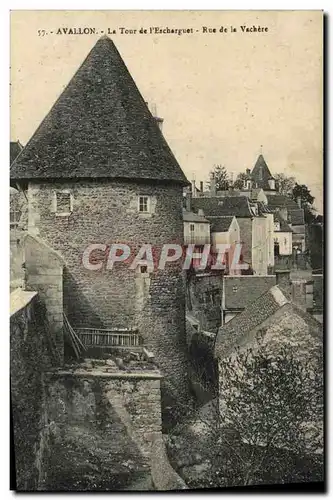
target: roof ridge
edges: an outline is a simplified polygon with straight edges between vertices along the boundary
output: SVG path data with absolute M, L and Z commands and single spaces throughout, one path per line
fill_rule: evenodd
M 74 74 L 11 167 L 11 180 L 16 181 L 26 181 L 30 179 L 107 178 L 119 178 L 164 181 L 185 185 L 189 184 L 129 71 L 114 43 L 107 35 L 97 41 Z

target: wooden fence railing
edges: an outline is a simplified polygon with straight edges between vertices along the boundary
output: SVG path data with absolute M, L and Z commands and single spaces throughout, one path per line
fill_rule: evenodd
M 142 340 L 137 330 L 117 330 L 81 328 L 77 328 L 74 330 L 85 347 L 125 347 L 138 347 L 142 345 Z

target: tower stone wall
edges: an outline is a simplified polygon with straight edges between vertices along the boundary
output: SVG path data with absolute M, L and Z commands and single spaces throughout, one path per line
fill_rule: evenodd
M 187 363 L 185 325 L 185 287 L 181 259 L 174 263 L 167 263 L 164 270 L 157 269 L 162 245 L 183 243 L 182 188 L 174 184 L 130 181 L 82 181 L 73 182 L 30 182 L 28 190 L 29 210 L 29 230 L 61 254 L 65 263 L 63 276 L 64 309 L 73 328 L 138 328 L 147 347 L 152 350 L 166 380 L 167 392 L 186 397 L 187 389 Z M 108 250 L 113 243 L 125 243 L 131 248 L 132 258 L 137 254 L 142 245 L 151 244 L 155 267 L 153 272 L 143 268 L 130 269 L 130 261 L 115 263 L 112 269 L 107 268 Z M 72 196 L 72 212 L 67 216 L 57 215 L 53 197 L 59 191 L 66 191 Z M 88 270 L 83 261 L 84 252 L 92 244 L 106 245 L 106 251 L 93 251 L 90 255 L 90 262 L 102 264 L 100 269 Z M 138 200 L 141 195 L 149 196 L 151 209 L 149 214 L 139 213 Z

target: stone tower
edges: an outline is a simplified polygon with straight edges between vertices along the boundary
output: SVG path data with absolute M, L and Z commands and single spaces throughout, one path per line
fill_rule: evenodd
M 144 244 L 151 244 L 156 255 L 165 243 L 183 243 L 182 201 L 183 188 L 188 182 L 162 134 L 114 44 L 108 37 L 102 37 L 95 45 L 26 146 L 11 167 L 11 183 L 27 192 L 29 211 L 28 230 L 58 252 L 64 260 L 63 297 L 64 309 L 73 328 L 138 328 L 147 347 L 154 353 L 162 371 L 166 376 L 165 393 L 178 398 L 187 393 L 187 373 L 185 333 L 185 300 L 183 275 L 180 262 L 167 265 L 164 270 L 140 268 L 132 269 L 125 263 L 118 262 L 109 270 L 106 265 L 110 245 L 121 242 L 129 245 L 134 252 Z M 100 247 L 90 255 L 90 262 L 100 263 L 99 269 L 87 269 L 83 264 L 84 251 L 92 244 Z

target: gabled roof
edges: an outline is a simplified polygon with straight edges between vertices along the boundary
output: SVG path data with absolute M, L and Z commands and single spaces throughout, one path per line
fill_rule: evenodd
M 271 189 L 268 182 L 269 179 L 274 179 L 270 171 L 262 154 L 260 154 L 251 173 L 251 178 L 257 187 L 267 190 Z
M 11 179 L 15 181 L 62 179 L 97 178 L 114 178 L 163 181 L 187 185 L 188 181 L 171 151 L 112 40 L 105 36 L 99 39 L 24 149 L 14 162 L 11 169 Z
M 219 217 L 216 217 L 208 218 L 211 223 L 211 232 L 227 232 L 229 229 L 232 222 L 234 218 L 234 216 L 223 216 Z
M 298 209 L 292 210 L 288 210 L 288 212 L 290 216 L 290 220 L 292 225 L 301 225 L 305 224 L 304 215 L 304 210 L 299 208 Z
M 194 210 L 203 209 L 205 216 L 209 217 L 214 216 L 235 216 L 241 218 L 248 218 L 254 216 L 250 208 L 248 198 L 245 196 L 232 196 L 228 197 L 212 197 L 192 198 L 192 205 Z
M 205 223 L 209 224 L 209 220 L 203 216 L 195 213 L 194 212 L 190 212 L 184 209 L 183 210 L 183 221 L 186 222 L 192 222 Z
M 276 195 L 267 194 L 268 206 L 272 208 L 272 209 L 277 208 L 282 208 L 299 209 L 299 207 L 297 203 L 291 198 L 285 195 L 276 194 Z
M 262 202 L 256 202 L 258 207 L 258 214 L 262 216 L 262 215 L 266 215 L 273 212 L 272 211 L 267 205 L 266 205 Z
M 250 195 L 250 199 L 254 201 L 257 201 L 259 194 L 263 191 L 262 188 L 255 188 L 251 190 Z
M 276 275 L 266 276 L 254 276 L 225 276 L 223 282 L 224 288 L 223 292 L 224 296 L 224 304 L 225 310 L 241 310 L 245 308 L 260 296 L 276 284 Z
M 22 150 L 23 148 L 19 141 L 11 141 L 10 144 L 10 166 Z
M 215 356 L 228 357 L 237 347 L 247 343 L 250 334 L 266 320 L 273 315 L 283 307 L 288 305 L 291 310 L 295 312 L 307 322 L 310 326 L 309 330 L 312 335 L 319 339 L 321 334 L 321 325 L 309 314 L 303 311 L 288 299 L 285 294 L 279 286 L 275 285 L 255 300 L 241 313 L 236 316 L 224 326 L 219 328 L 215 343 Z

